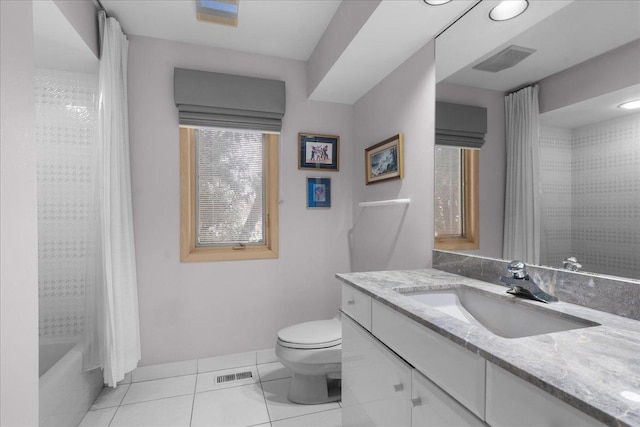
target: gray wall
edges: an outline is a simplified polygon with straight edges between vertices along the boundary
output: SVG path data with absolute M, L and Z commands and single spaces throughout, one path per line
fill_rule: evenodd
M 37 225 L 36 150 L 33 136 L 35 115 L 33 71 L 33 29 L 32 4 L 31 0 L 9 1 L 2 0 L 0 4 L 0 114 L 0 355 L 0 426 L 38 426 L 38 344 Z
M 540 81 L 539 108 L 541 114 L 550 111 L 640 83 L 640 73 L 637 72 L 640 61 L 640 39 L 578 65 L 548 77 Z
M 355 115 L 355 135 L 353 173 L 353 220 L 351 240 L 352 271 L 358 271 L 430 267 L 434 239 L 433 222 L 433 172 L 435 125 L 435 68 L 434 41 L 422 48 L 365 95 L 354 105 Z M 405 177 L 401 180 L 385 181 L 368 185 L 364 181 L 365 172 L 364 149 L 401 132 L 404 138 Z M 397 198 L 411 198 L 411 205 L 358 208 L 358 202 L 392 199 Z
M 500 258 L 502 254 L 504 215 L 504 199 L 506 159 L 504 112 L 504 94 L 499 91 L 476 88 L 445 83 L 439 83 L 436 87 L 436 99 L 440 101 L 487 108 L 487 133 L 485 137 L 485 143 L 480 152 L 480 250 L 462 252 L 480 253 L 485 256 Z
M 351 214 L 351 184 L 353 180 L 353 106 L 307 100 L 306 62 L 297 61 L 177 43 L 142 37 L 130 37 L 129 74 L 129 113 L 134 223 L 138 276 L 142 354 L 142 365 L 191 359 L 275 347 L 277 330 L 295 323 L 335 316 L 340 302 L 340 288 L 333 274 L 350 270 L 347 237 Z M 179 262 L 179 139 L 177 110 L 173 101 L 173 67 L 178 67 L 284 80 L 286 84 L 287 103 L 280 143 L 281 154 L 280 223 L 280 259 L 273 260 L 185 263 Z M 340 172 L 321 172 L 298 170 L 298 132 L 312 132 L 340 135 Z M 306 210 L 306 176 L 330 177 L 332 181 L 332 207 L 328 209 Z
M 99 36 L 97 16 L 97 8 L 93 0 L 53 0 L 57 6 L 94 54 L 99 58 Z

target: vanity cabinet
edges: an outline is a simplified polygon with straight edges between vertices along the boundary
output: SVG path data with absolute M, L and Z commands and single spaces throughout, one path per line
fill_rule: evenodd
M 602 423 L 556 398 L 531 384 L 513 375 L 492 363 L 486 362 L 487 385 L 486 420 L 489 425 L 497 427 L 511 427 L 516 425 L 523 427 L 552 426 L 559 426 L 604 427 Z
M 385 344 L 455 399 L 480 418 L 484 420 L 485 400 L 485 359 L 412 320 L 388 306 L 378 301 L 372 301 L 372 334 Z
M 440 427 L 480 427 L 485 424 L 430 381 L 347 316 L 343 316 L 342 399 L 343 426 L 358 426 L 403 427 L 432 425 Z
M 344 426 L 411 426 L 411 367 L 375 339 L 365 330 L 345 315 L 343 316 L 342 381 L 342 414 Z
M 347 285 L 343 284 L 342 287 L 342 295 L 341 299 L 342 311 L 350 316 L 358 322 L 363 327 L 369 331 L 371 331 L 371 307 L 372 301 L 371 297 Z
M 386 426 L 402 427 L 431 425 L 440 427 L 483 426 L 505 427 L 520 426 L 605 426 L 600 422 L 548 393 L 503 369 L 377 300 L 348 286 L 343 286 L 343 306 L 342 383 L 343 426 Z M 349 300 L 355 303 L 345 305 Z
M 443 427 L 482 427 L 487 425 L 452 398 L 445 393 L 428 379 L 415 369 L 412 372 L 412 427 L 436 426 Z

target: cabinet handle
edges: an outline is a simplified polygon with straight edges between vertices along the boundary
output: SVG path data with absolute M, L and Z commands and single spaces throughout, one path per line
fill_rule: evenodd
M 404 388 L 403 384 L 397 384 L 393 386 L 395 391 L 398 392 L 402 391 Z
M 348 300 L 347 303 L 349 305 L 353 305 L 355 304 L 355 300 Z
M 422 404 L 422 399 L 418 397 L 418 398 L 411 399 L 412 406 L 414 407 L 421 406 Z

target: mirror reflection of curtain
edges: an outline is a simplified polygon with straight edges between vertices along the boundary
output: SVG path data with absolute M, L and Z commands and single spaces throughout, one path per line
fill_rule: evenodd
M 539 181 L 539 116 L 538 97 L 539 87 L 535 84 L 505 96 L 506 148 L 507 169 L 506 176 L 503 258 L 512 260 L 517 259 L 530 263 L 540 264 L 541 224 Z

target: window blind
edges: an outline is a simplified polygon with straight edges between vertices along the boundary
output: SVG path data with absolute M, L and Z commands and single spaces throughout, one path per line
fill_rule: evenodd
M 174 68 L 174 101 L 178 108 L 179 124 L 190 126 L 203 126 L 238 129 L 247 129 L 274 132 L 280 132 L 282 125 L 282 121 L 285 111 L 285 82 L 283 81 L 241 76 L 220 73 Z
M 441 236 L 462 236 L 464 231 L 463 228 L 463 195 L 462 191 L 463 165 L 461 150 L 455 147 L 436 147 L 435 154 L 435 231 L 436 237 Z
M 263 198 L 265 181 L 264 134 L 256 132 L 241 132 L 210 128 L 208 129 L 195 129 L 196 167 L 196 246 L 236 245 L 240 243 L 247 244 L 263 244 L 265 237 L 265 226 L 263 218 L 265 210 Z
M 436 136 L 435 141 L 436 145 L 442 145 L 474 149 L 480 149 L 484 143 L 484 139 L 487 129 L 487 108 L 440 102 L 436 102 Z

